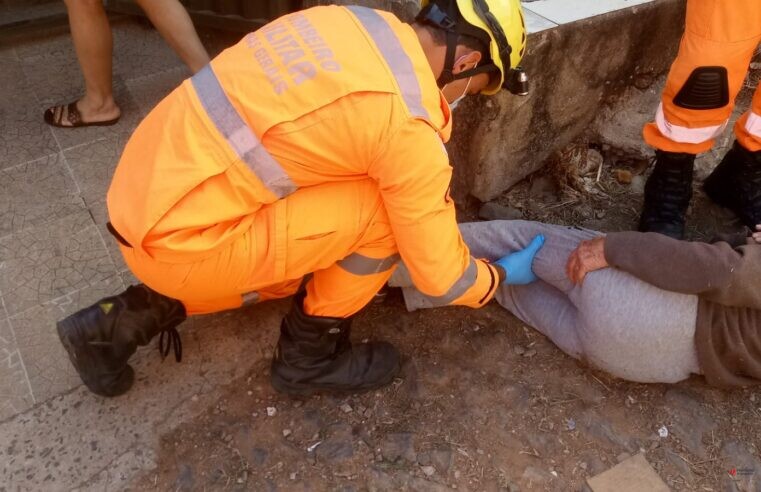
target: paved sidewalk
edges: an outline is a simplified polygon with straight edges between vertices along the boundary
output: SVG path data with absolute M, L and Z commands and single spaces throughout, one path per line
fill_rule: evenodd
M 213 403 L 218 388 L 269 359 L 279 319 L 288 303 L 273 303 L 248 310 L 196 319 L 183 324 L 184 358 L 180 365 L 169 359 L 162 363 L 153 344 L 139 352 L 136 363 L 137 381 L 132 392 L 113 400 L 95 397 L 82 386 L 54 332 L 56 321 L 106 295 L 117 293 L 134 281 L 106 228 L 105 193 L 122 149 L 132 130 L 155 104 L 190 74 L 153 28 L 130 18 L 114 23 L 114 92 L 123 114 L 117 126 L 70 129 L 51 128 L 42 121 L 43 110 L 51 105 L 70 102 L 81 96 L 83 83 L 69 34 L 0 47 L 0 86 L 5 97 L 0 100 L 0 443 L 0 490 L 63 490 L 77 487 L 103 489 L 118 482 L 125 485 L 141 469 L 151 468 L 159 435 Z M 213 53 L 221 42 L 207 37 L 203 39 Z

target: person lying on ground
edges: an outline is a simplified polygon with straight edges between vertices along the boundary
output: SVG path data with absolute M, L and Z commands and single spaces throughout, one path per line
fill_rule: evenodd
M 549 338 L 564 352 L 612 375 L 635 382 L 674 383 L 701 373 L 710 385 L 725 387 L 752 385 L 761 381 L 761 226 L 741 245 L 732 246 L 726 242 L 711 244 L 676 240 L 656 233 L 622 232 L 605 234 L 578 228 L 523 221 L 491 221 L 461 224 L 462 236 L 474 255 L 489 259 L 526 247 L 536 235 L 544 235 L 546 242 L 533 261 L 532 270 L 539 280 L 528 285 L 500 286 L 494 299 L 520 319 Z M 391 285 L 403 287 L 408 310 L 430 307 L 425 297 L 409 286 L 402 267 L 391 278 Z

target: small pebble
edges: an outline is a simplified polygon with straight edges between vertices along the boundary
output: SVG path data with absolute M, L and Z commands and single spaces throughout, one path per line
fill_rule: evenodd
M 523 355 L 524 357 L 529 358 L 530 358 L 536 355 L 537 353 L 538 352 L 534 349 L 528 349 Z
M 669 434 L 669 432 L 666 426 L 662 426 L 658 429 L 658 433 L 659 437 L 663 438 L 667 438 Z
M 422 466 L 421 469 L 425 475 L 430 477 L 431 476 L 435 474 L 435 468 L 432 466 L 428 465 L 426 466 Z
M 296 480 L 297 476 L 297 474 L 295 473 L 291 473 L 290 476 L 290 480 Z
M 627 170 L 620 169 L 616 169 L 613 171 L 617 181 L 622 184 L 631 184 L 632 182 L 633 176 L 631 172 Z
M 341 405 L 340 408 L 344 413 L 350 413 L 354 410 L 353 409 L 348 403 L 345 403 Z
M 568 418 L 566 422 L 568 431 L 572 431 L 576 429 L 576 423 L 574 419 L 572 418 Z
M 197 394 L 196 396 L 195 394 L 191 397 L 191 401 L 196 402 L 200 399 L 199 398 Z M 753 401 L 752 399 L 751 401 Z
M 254 395 L 253 394 L 253 391 L 249 390 L 248 392 L 247 390 L 247 394 L 250 396 Z
M 267 407 L 266 410 L 268 416 L 271 417 L 275 416 L 277 412 L 277 409 L 274 407 Z
M 454 473 L 454 478 L 459 480 L 461 476 L 461 472 L 458 470 L 457 469 Z
M 259 412 L 252 412 L 251 416 L 254 418 L 257 418 L 259 414 L 257 413 Z
M 519 356 L 524 354 L 527 351 L 521 346 L 517 346 L 515 347 L 514 348 L 514 353 Z
M 292 433 L 293 432 L 289 429 L 285 429 L 282 431 L 283 437 L 287 437 L 291 435 Z

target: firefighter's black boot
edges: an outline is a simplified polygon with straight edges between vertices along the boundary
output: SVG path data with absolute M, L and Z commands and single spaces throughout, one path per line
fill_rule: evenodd
M 105 298 L 90 307 L 80 310 L 57 323 L 57 330 L 62 343 L 83 382 L 92 392 L 104 396 L 115 396 L 125 393 L 133 384 L 134 372 L 127 362 L 139 346 L 146 345 L 161 332 L 160 349 L 164 356 L 168 353 L 170 345 L 174 346 L 175 356 L 179 362 L 181 355 L 181 344 L 176 328 L 186 317 L 185 309 L 181 302 L 164 296 L 143 285 L 129 287 L 126 291 L 118 295 Z M 164 332 L 169 336 L 169 342 L 164 350 L 163 342 Z
M 349 339 L 352 318 L 336 318 L 306 315 L 303 310 L 304 293 L 295 295 L 292 308 L 281 323 L 281 333 L 271 364 L 271 383 L 278 392 L 294 395 L 307 395 L 319 392 L 350 392 L 374 389 L 390 383 L 400 370 L 400 354 L 391 344 L 384 342 L 374 342 L 352 345 Z
M 716 203 L 732 210 L 741 220 L 748 227 L 755 231 L 756 225 L 761 223 L 761 151 L 751 152 L 735 141 L 734 145 L 727 153 L 721 162 L 704 182 L 704 189 L 707 195 Z
M 657 232 L 678 239 L 683 239 L 684 235 L 686 213 L 692 196 L 692 189 L 693 171 L 695 155 L 684 153 L 675 153 L 656 150 L 655 168 L 646 183 L 644 195 L 644 203 L 639 225 L 639 230 L 643 232 Z

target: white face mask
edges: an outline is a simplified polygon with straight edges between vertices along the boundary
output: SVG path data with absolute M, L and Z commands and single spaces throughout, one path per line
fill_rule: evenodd
M 469 78 L 465 88 L 462 94 L 457 98 L 453 101 L 449 103 L 450 108 L 453 112 L 454 111 L 461 101 L 467 96 L 467 92 L 469 87 L 472 80 L 472 76 Z M 476 63 L 473 68 L 474 70 L 477 66 L 477 63 Z M 466 56 L 468 55 L 463 55 Z
M 467 82 L 466 87 L 461 96 L 457 98 L 449 104 L 451 110 L 454 111 L 462 100 L 466 97 L 469 86 L 472 79 L 472 77 L 470 77 Z

